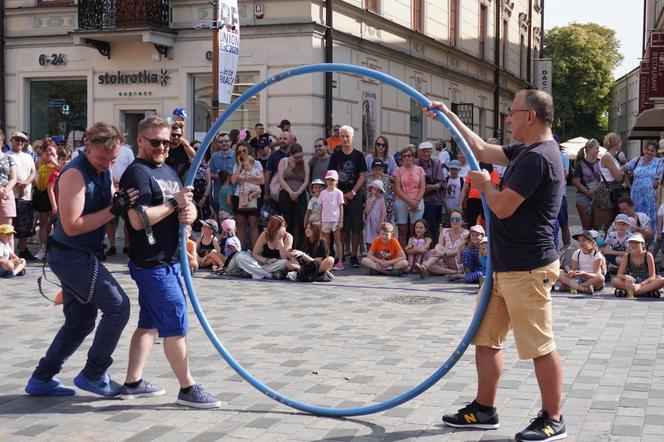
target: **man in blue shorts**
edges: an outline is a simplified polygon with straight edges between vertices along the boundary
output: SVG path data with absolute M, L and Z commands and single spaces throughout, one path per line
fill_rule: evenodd
M 64 363 L 77 349 L 94 329 L 98 311 L 103 314 L 98 326 L 84 367 L 74 380 L 75 386 L 100 396 L 113 397 L 119 394 L 121 385 L 111 380 L 107 372 L 113 361 L 111 356 L 129 318 L 130 306 L 128 297 L 114 278 L 99 261 L 96 255 L 103 241 L 105 225 L 115 217 L 124 214 L 137 195 L 135 191 L 114 193 L 110 167 L 120 154 L 122 135 L 115 126 L 105 123 L 96 123 L 86 131 L 87 150 L 68 163 L 62 170 L 57 185 L 58 203 L 58 214 L 55 230 L 48 244 L 47 256 L 49 265 L 62 284 L 64 324 L 34 371 L 24 391 L 33 396 L 70 396 L 75 394 L 75 390 L 64 386 L 54 376 L 61 370 Z
M 443 416 L 443 421 L 448 427 L 494 429 L 500 427 L 495 406 L 498 387 L 503 367 L 502 347 L 509 330 L 513 330 L 520 359 L 532 359 L 542 399 L 541 411 L 528 427 L 515 435 L 516 441 L 550 441 L 562 439 L 567 436 L 560 408 L 562 392 L 563 369 L 553 336 L 551 290 L 559 275 L 559 264 L 553 236 L 553 224 L 561 205 L 564 172 L 559 148 L 552 135 L 553 99 L 546 92 L 534 90 L 520 90 L 507 111 L 513 139 L 519 142 L 501 147 L 484 141 L 442 104 L 435 104 L 459 130 L 480 162 L 507 166 L 499 187 L 493 186 L 488 171 L 470 172 L 469 176 L 477 189 L 484 193 L 492 214 L 490 224 L 490 257 L 494 268 L 493 287 L 485 315 L 472 341 L 476 348 L 476 365 L 478 376 L 478 388 L 475 400 L 456 413 Z
M 162 118 L 154 116 L 142 120 L 138 127 L 138 156 L 121 177 L 121 185 L 139 190 L 137 204 L 128 211 L 125 217 L 130 240 L 129 259 L 130 274 L 138 286 L 140 311 L 138 325 L 131 339 L 127 377 L 120 398 L 129 399 L 164 395 L 166 391 L 143 380 L 143 370 L 157 334 L 164 339 L 164 352 L 181 386 L 176 403 L 196 408 L 215 408 L 220 406 L 220 402 L 195 382 L 189 370 L 186 337 L 188 330 L 187 307 L 181 277 L 181 269 L 178 260 L 179 222 L 191 225 L 196 219 L 196 208 L 192 201 L 193 195 L 191 187 L 183 188 L 176 171 L 165 163 L 171 145 L 170 126 Z

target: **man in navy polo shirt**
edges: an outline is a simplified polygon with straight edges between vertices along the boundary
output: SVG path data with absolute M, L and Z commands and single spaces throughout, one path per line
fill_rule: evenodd
M 502 345 L 510 329 L 514 329 L 514 336 L 520 359 L 533 359 L 542 400 L 542 409 L 529 426 L 514 437 L 518 441 L 552 441 L 567 437 L 560 409 L 563 373 L 562 363 L 556 349 L 553 333 L 550 291 L 559 276 L 559 263 L 553 237 L 553 227 L 562 199 L 563 166 L 558 147 L 552 136 L 553 102 L 550 94 L 535 90 L 520 90 L 507 111 L 513 139 L 520 141 L 503 147 L 485 142 L 442 104 L 435 104 L 460 131 L 479 161 L 508 166 L 498 188 L 492 185 L 488 171 L 473 172 L 469 175 L 477 189 L 484 192 L 491 213 L 490 255 L 494 270 L 492 291 L 486 313 L 472 342 L 476 345 L 476 366 L 478 374 L 478 392 L 474 401 L 454 414 L 442 416 L 447 426 L 493 429 L 500 427 L 495 406 L 497 390 L 503 367 Z
M 182 286 L 180 265 L 178 261 L 179 222 L 191 225 L 196 219 L 196 206 L 192 203 L 193 193 L 190 187 L 183 188 L 176 171 L 165 163 L 172 142 L 170 126 L 162 118 L 154 116 L 142 120 L 138 127 L 138 157 L 126 170 L 121 179 L 121 185 L 140 191 L 137 201 L 144 213 L 142 217 L 138 207 L 130 209 L 125 216 L 130 240 L 129 257 L 130 274 L 138 287 L 140 308 L 138 324 L 131 341 L 127 377 L 119 398 L 128 399 L 163 395 L 166 391 L 143 380 L 143 370 L 157 333 L 164 339 L 164 352 L 181 386 L 176 403 L 197 408 L 215 408 L 220 406 L 220 402 L 195 382 L 189 370 L 186 337 L 188 326 L 186 298 Z M 151 228 L 155 241 L 147 239 Z

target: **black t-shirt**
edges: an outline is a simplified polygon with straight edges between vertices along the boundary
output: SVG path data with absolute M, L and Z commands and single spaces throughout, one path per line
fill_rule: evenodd
M 329 164 L 327 170 L 335 170 L 338 172 L 339 176 L 338 188 L 345 193 L 351 191 L 357 182 L 360 173 L 367 172 L 367 167 L 364 155 L 359 151 L 355 149 L 348 155 L 347 155 L 340 149 L 331 155 Z
M 176 146 L 169 149 L 168 156 L 165 163 L 174 169 L 178 176 L 180 181 L 183 183 L 185 179 L 191 164 L 191 161 L 188 156 L 184 149 L 181 145 Z
M 178 253 L 179 239 L 178 230 L 179 224 L 177 214 L 175 212 L 152 226 L 156 242 L 153 246 L 149 244 L 144 230 L 137 231 L 131 227 L 126 214 L 125 219 L 130 241 L 129 258 L 137 267 L 150 268 L 163 267 L 178 261 Z M 134 188 L 139 191 L 137 203 L 145 207 L 160 205 L 165 201 L 181 190 L 181 183 L 175 171 L 169 166 L 165 164 L 159 167 L 138 157 L 125 171 L 120 181 L 120 187 L 124 189 Z
M 508 188 L 525 198 L 523 202 L 510 217 L 500 220 L 495 215 L 491 217 L 491 234 L 490 239 L 492 263 L 495 271 L 528 271 L 547 265 L 559 258 L 554 243 L 553 224 L 556 219 L 562 200 L 563 165 L 558 146 L 552 139 L 526 147 L 521 143 L 504 146 L 503 151 L 509 160 L 509 164 L 500 183 L 499 189 Z
M 304 252 L 312 258 L 325 258 L 329 256 L 325 241 L 321 239 L 318 244 L 319 245 L 314 246 L 314 244 L 310 243 L 306 237 L 302 237 L 299 242 L 297 249 Z
M 264 134 L 259 137 L 253 137 L 249 142 L 250 146 L 256 151 L 260 149 L 262 149 L 268 146 L 272 143 L 272 140 L 270 136 L 266 134 Z

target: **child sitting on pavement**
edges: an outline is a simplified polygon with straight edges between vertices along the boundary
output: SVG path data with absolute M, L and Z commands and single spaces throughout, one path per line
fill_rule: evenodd
M 422 264 L 423 261 L 428 258 L 428 253 L 432 242 L 426 220 L 420 219 L 415 222 L 414 227 L 414 235 L 409 240 L 404 250 L 408 258 L 409 265 L 406 270 L 406 273 L 416 273 L 415 264 Z
M 461 250 L 461 260 L 463 267 L 463 274 L 455 275 L 459 279 L 463 278 L 465 283 L 478 283 L 484 274 L 483 268 L 480 259 L 480 243 L 485 237 L 485 233 L 484 228 L 480 225 L 474 225 L 469 230 L 469 235 L 464 246 Z
M 615 288 L 614 295 L 618 297 L 626 297 L 630 291 L 632 296 L 645 297 L 661 297 L 660 291 L 664 286 L 664 279 L 660 277 L 656 274 L 654 258 L 652 254 L 646 250 L 644 237 L 639 233 L 634 233 L 628 239 L 627 253 L 624 257 L 618 270 L 617 276 L 612 279 L 612 284 Z
M 612 226 L 614 228 L 609 232 L 604 240 L 601 250 L 606 259 L 607 263 L 613 266 L 616 270 L 626 252 L 626 247 L 627 239 L 630 235 L 630 220 L 628 216 L 624 214 L 618 214 L 615 219 Z
M 213 273 L 217 271 L 224 264 L 225 258 L 221 253 L 221 249 L 218 241 L 215 235 L 218 231 L 218 225 L 216 221 L 212 219 L 200 221 L 201 225 L 201 235 L 196 243 L 196 248 L 198 268 L 210 268 Z
M 381 274 L 393 276 L 402 276 L 402 270 L 408 266 L 408 262 L 405 254 L 398 240 L 393 237 L 393 227 L 391 223 L 384 222 L 380 227 L 379 236 L 373 241 L 366 257 L 362 259 L 362 265 L 369 268 L 371 274 Z
M 24 274 L 26 263 L 25 259 L 19 257 L 13 252 L 11 244 L 12 242 L 12 237 L 15 231 L 12 225 L 8 224 L 2 224 L 0 227 L 0 277 L 11 277 Z
M 604 259 L 598 248 L 594 235 L 591 231 L 586 230 L 572 237 L 579 242 L 579 248 L 572 254 L 572 267 L 567 273 L 561 272 L 559 278 L 560 290 L 576 290 L 583 293 L 593 294 L 595 291 L 603 289 L 605 278 L 605 271 L 603 271 Z

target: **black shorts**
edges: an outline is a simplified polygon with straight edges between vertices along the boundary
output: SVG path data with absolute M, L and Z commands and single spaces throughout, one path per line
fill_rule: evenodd
M 16 199 L 16 212 L 17 216 L 14 220 L 14 228 L 16 232 L 14 236 L 19 239 L 32 237 L 35 233 L 35 229 L 34 210 L 32 201 Z
M 353 199 L 344 206 L 344 229 L 349 229 L 355 233 L 361 233 L 364 228 L 364 192 L 360 191 L 355 195 Z
M 35 190 L 33 194 L 33 201 L 32 199 L 34 210 L 38 212 L 51 212 L 52 206 L 48 194 L 47 190 Z

